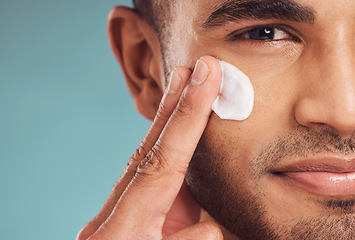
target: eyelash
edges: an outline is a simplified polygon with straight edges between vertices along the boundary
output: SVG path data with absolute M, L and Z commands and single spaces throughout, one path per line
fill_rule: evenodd
M 240 29 L 231 33 L 227 36 L 227 40 L 233 42 L 242 40 L 260 42 L 271 42 L 278 41 L 289 40 L 297 42 L 301 42 L 300 38 L 295 35 L 297 34 L 290 33 L 290 31 L 284 29 L 287 28 L 291 28 L 286 26 L 280 25 L 258 25 L 260 26 L 255 26 L 242 29 Z M 244 37 L 247 33 L 248 35 L 254 31 L 262 30 L 266 30 L 264 29 L 272 29 L 281 31 L 285 33 L 290 36 L 289 38 L 270 40 L 260 40 L 252 39 Z

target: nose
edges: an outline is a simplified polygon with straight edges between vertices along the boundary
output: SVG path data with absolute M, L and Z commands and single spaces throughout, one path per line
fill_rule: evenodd
M 295 108 L 295 117 L 298 123 L 308 128 L 316 130 L 321 130 L 326 129 L 334 132 L 345 138 L 354 134 L 355 126 L 355 51 L 353 39 L 348 41 L 343 40 L 341 44 L 330 44 L 327 46 L 321 46 L 317 48 L 317 52 L 309 53 L 307 57 L 309 57 L 307 66 L 303 76 L 301 92 Z

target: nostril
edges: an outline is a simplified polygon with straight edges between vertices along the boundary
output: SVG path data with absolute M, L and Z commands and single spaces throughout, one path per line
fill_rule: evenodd
M 298 102 L 294 113 L 294 117 L 296 122 L 300 125 L 313 130 L 317 131 L 321 131 L 325 130 L 327 131 L 334 132 L 343 138 L 347 138 L 353 134 L 355 130 L 355 120 L 354 116 L 353 111 L 347 111 L 346 109 L 339 106 L 335 108 L 328 106 L 322 102 L 308 99 L 308 101 Z

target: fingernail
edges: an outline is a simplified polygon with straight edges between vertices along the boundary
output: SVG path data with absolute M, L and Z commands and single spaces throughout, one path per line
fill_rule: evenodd
M 195 85 L 199 85 L 203 83 L 206 79 L 208 75 L 209 71 L 209 69 L 207 65 L 203 60 L 201 57 L 196 63 L 194 71 L 191 78 L 190 84 Z
M 180 88 L 181 80 L 180 76 L 177 74 L 176 70 L 174 70 L 171 75 L 170 80 L 167 91 L 167 93 L 172 95 L 177 93 Z

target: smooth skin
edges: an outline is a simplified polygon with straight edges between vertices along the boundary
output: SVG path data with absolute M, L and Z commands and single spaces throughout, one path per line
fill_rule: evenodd
M 221 211 L 214 211 L 213 206 L 225 207 L 223 214 L 230 217 L 244 217 L 242 221 L 227 221 L 238 226 L 228 226 L 239 235 L 253 234 L 253 229 L 245 230 L 259 219 L 261 225 L 272 224 L 273 230 L 281 235 L 285 232 L 291 233 L 296 225 L 303 220 L 320 220 L 320 230 L 331 230 L 333 226 L 342 233 L 355 234 L 346 224 L 354 222 L 354 209 L 351 205 L 355 198 L 352 194 L 344 196 L 317 194 L 269 172 L 304 159 L 346 159 L 352 163 L 355 158 L 353 146 L 355 132 L 355 43 L 354 1 L 310 0 L 294 0 L 299 4 L 313 8 L 316 17 L 313 23 L 297 22 L 281 19 L 251 20 L 228 23 L 218 28 L 202 29 L 201 26 L 221 0 L 179 0 L 174 6 L 173 21 L 168 29 L 174 30 L 167 40 L 164 51 L 167 69 L 163 69 L 162 54 L 156 32 L 131 9 L 120 7 L 111 12 L 108 25 L 111 47 L 121 66 L 136 108 L 143 116 L 154 121 L 144 140 L 130 161 L 101 211 L 80 232 L 77 239 L 196 239 L 222 239 L 221 228 L 205 213 L 200 220 L 201 209 L 183 183 L 186 170 L 196 147 L 202 158 L 187 173 L 187 181 L 196 198 L 221 220 L 228 219 L 218 215 Z M 249 76 L 255 89 L 255 105 L 251 115 L 245 122 L 223 121 L 211 112 L 211 106 L 218 93 L 221 73 L 215 56 L 236 66 Z M 231 40 L 227 37 L 236 32 L 242 33 L 251 28 L 267 24 L 282 26 L 284 31 L 278 31 L 279 41 L 256 41 L 245 38 Z M 190 71 L 194 65 L 201 56 L 208 69 L 208 77 L 202 84 L 196 85 Z M 164 70 L 171 71 L 178 66 L 172 75 L 172 86 L 180 86 L 174 91 L 165 90 Z M 240 239 L 225 232 L 224 239 Z M 283 151 L 276 149 L 281 138 Z M 272 154 L 276 154 L 279 162 L 273 162 Z M 256 204 L 245 204 L 251 199 L 256 199 Z M 338 203 L 348 203 L 348 209 Z M 203 194 L 212 188 L 211 195 Z M 260 211 L 261 217 L 251 211 Z M 290 36 L 297 37 L 299 41 L 294 41 Z M 231 209 L 227 208 L 228 203 L 232 204 Z M 201 219 L 210 221 L 199 223 Z M 239 203 L 243 208 L 236 209 Z

